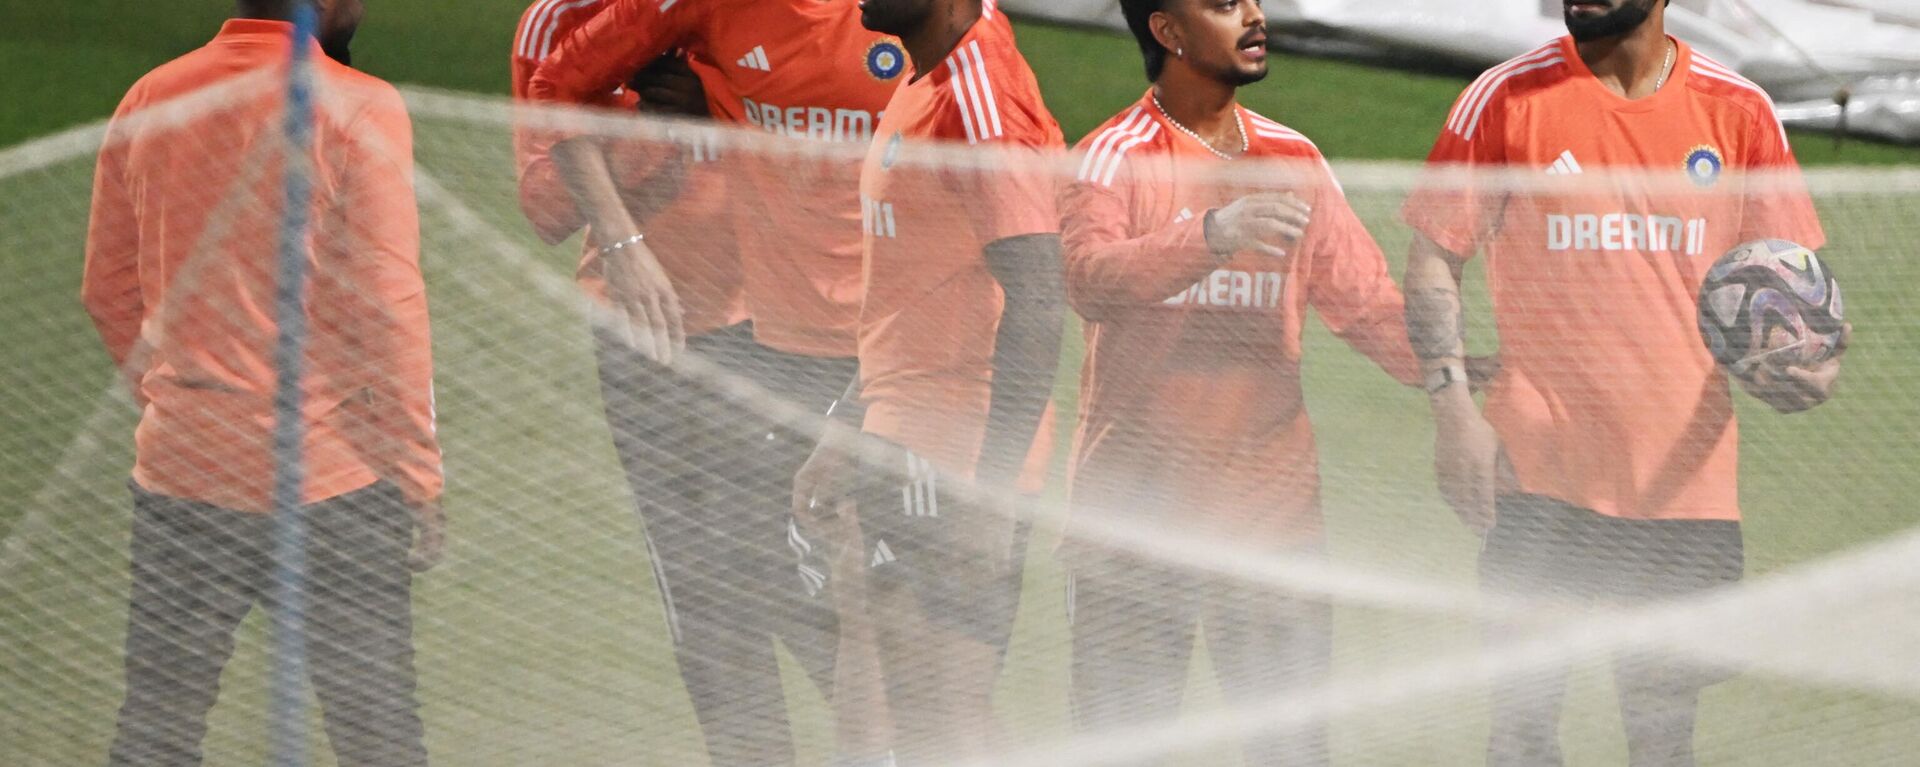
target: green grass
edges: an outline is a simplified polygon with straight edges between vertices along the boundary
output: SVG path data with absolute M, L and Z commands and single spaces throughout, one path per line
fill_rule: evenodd
M 16 107 L 0 113 L 0 147 L 106 116 L 130 84 L 147 70 L 205 42 L 228 12 L 226 2 L 168 2 L 125 4 L 28 4 L 8 10 L 8 23 L 0 26 L 0 63 L 35 76 L 0 81 L 0 102 Z M 1353 159 L 1423 159 L 1453 100 L 1469 79 L 1461 76 L 1362 66 L 1338 61 L 1284 54 L 1274 57 L 1270 79 L 1243 92 L 1244 103 L 1313 137 L 1329 157 Z M 356 66 L 392 81 L 483 93 L 506 94 L 509 74 L 508 55 L 515 24 L 524 5 L 514 0 L 410 0 L 372 4 L 354 45 Z M 1021 45 L 1039 77 L 1048 102 L 1071 139 L 1084 134 L 1145 90 L 1137 53 L 1131 39 L 1103 31 L 1022 23 Z M 1903 164 L 1920 162 L 1920 149 L 1856 140 L 1836 152 L 1829 137 L 1803 132 L 1794 138 L 1801 160 L 1807 164 Z
M 450 562 L 418 585 L 420 666 L 431 744 L 443 765 L 700 764 L 700 752 L 625 489 L 602 421 L 581 317 L 530 288 L 534 275 L 564 277 L 573 251 L 533 243 L 514 206 L 508 145 L 497 129 L 420 121 L 418 163 L 497 232 L 455 227 L 444 210 L 429 205 L 424 218 L 455 552 Z M 0 592 L 0 765 L 61 765 L 100 762 L 118 699 L 127 524 L 123 486 L 134 414 L 110 393 L 114 379 L 75 300 L 91 166 L 84 156 L 0 181 L 0 335 Z M 1743 405 L 1750 570 L 1762 575 L 1911 528 L 1920 412 L 1909 391 L 1920 342 L 1911 292 L 1920 281 L 1909 238 L 1889 222 L 1907 222 L 1920 200 L 1878 194 L 1821 199 L 1858 334 L 1843 398 L 1806 417 L 1778 418 Z M 1327 510 L 1338 562 L 1438 585 L 1471 586 L 1474 543 L 1433 495 L 1426 407 L 1314 326 L 1307 335 L 1306 390 L 1321 441 Z M 40 4 L 9 10 L 0 31 L 0 64 L 37 76 L 0 79 L 0 146 L 101 118 L 144 70 L 203 42 L 218 24 L 223 4 Z M 1920 743 L 1909 727 L 1915 708 L 1869 695 L 1749 676 L 1708 694 L 1700 737 L 1704 764 L 1902 763 Z M 1306 132 L 1336 159 L 1421 158 L 1464 79 L 1279 55 L 1273 77 L 1243 94 L 1251 106 Z M 373 4 L 355 54 L 363 68 L 396 81 L 504 94 L 510 35 L 521 6 L 499 0 L 416 0 Z M 1013 734 L 1038 739 L 1068 733 L 1062 594 L 1046 531 L 1030 556 L 1029 587 L 998 705 Z M 1069 137 L 1078 136 L 1136 98 L 1145 86 L 1131 41 L 1102 32 L 1024 25 L 1021 41 Z M 1473 764 L 1484 725 L 1475 686 L 1335 721 L 1342 765 Z M 1339 678 L 1350 681 L 1475 647 L 1474 632 L 1460 620 L 1348 605 L 1338 615 Z M 214 766 L 262 762 L 265 653 L 257 615 L 228 674 L 209 745 Z M 1578 678 L 1564 730 L 1572 764 L 1619 764 L 1623 752 L 1604 674 L 1589 665 Z M 1917 149 L 1854 142 L 1837 156 L 1823 137 L 1800 135 L 1797 146 L 1806 163 L 1920 163 Z M 1390 254 L 1404 253 L 1406 232 L 1392 221 L 1397 194 L 1356 191 L 1354 202 Z M 816 693 L 790 683 L 803 754 L 815 764 L 826 747 L 826 726 Z M 1232 752 L 1213 748 L 1182 764 L 1233 764 Z M 532 262 L 505 261 L 491 247 L 502 237 Z M 1196 706 L 1218 701 L 1211 684 L 1195 674 Z M 1813 626 L 1756 626 L 1819 638 Z

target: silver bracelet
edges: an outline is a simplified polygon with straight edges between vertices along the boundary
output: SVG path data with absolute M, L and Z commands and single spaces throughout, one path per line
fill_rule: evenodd
M 645 234 L 635 234 L 631 236 L 616 242 L 601 246 L 597 251 L 599 255 L 604 256 L 641 242 L 645 240 Z

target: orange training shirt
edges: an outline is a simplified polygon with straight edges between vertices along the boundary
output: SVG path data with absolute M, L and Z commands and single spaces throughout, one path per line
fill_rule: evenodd
M 1429 159 L 1433 165 L 1532 169 L 1551 177 L 1552 188 L 1528 195 L 1482 190 L 1483 183 L 1423 187 L 1404 204 L 1403 220 L 1447 250 L 1465 257 L 1484 247 L 1504 366 L 1484 406 L 1525 492 L 1546 495 L 1605 515 L 1639 519 L 1739 519 L 1736 478 L 1738 438 L 1726 377 L 1710 357 L 1696 329 L 1696 296 L 1704 273 L 1716 258 L 1739 242 L 1776 237 L 1818 249 L 1826 241 L 1809 197 L 1796 187 L 1746 194 L 1741 172 L 1798 173 L 1788 139 L 1763 90 L 1681 42 L 1665 86 L 1649 97 L 1630 101 L 1604 87 L 1579 58 L 1571 38 L 1563 38 L 1484 73 L 1460 98 Z M 1581 176 L 1611 168 L 1645 171 L 1644 183 L 1581 185 Z M 1654 188 L 1651 183 L 1691 179 L 1690 189 Z
M 1306 235 L 1284 259 L 1244 252 L 1222 259 L 1205 242 L 1204 217 L 1251 191 L 1209 180 L 1207 173 L 1228 163 L 1168 121 L 1149 94 L 1082 140 L 1077 178 L 1061 194 L 1068 297 L 1085 322 L 1086 347 L 1072 487 L 1075 519 L 1110 514 L 1138 515 L 1165 524 L 1263 545 L 1313 544 L 1321 538 L 1317 454 L 1300 384 L 1301 336 L 1309 306 L 1340 336 L 1403 382 L 1416 382 L 1420 369 L 1407 341 L 1402 298 L 1380 249 L 1353 212 L 1315 145 L 1299 133 L 1242 107 L 1239 114 L 1248 136 L 1247 160 L 1294 164 L 1303 181 L 1290 189 L 1313 207 Z
M 143 412 L 136 432 L 135 481 L 152 492 L 255 513 L 271 508 L 276 258 L 283 208 L 282 119 L 292 26 L 278 21 L 229 20 L 210 43 L 150 72 L 131 88 L 111 120 L 97 165 L 81 297 L 114 361 L 129 375 Z M 326 59 L 313 44 L 316 124 L 311 155 L 314 204 L 306 241 L 311 272 L 307 295 L 309 330 L 304 366 L 304 503 L 318 502 L 388 479 L 414 502 L 439 497 L 443 481 L 434 424 L 430 339 L 413 180 L 411 126 L 404 105 L 392 86 Z
M 528 90 L 533 99 L 592 105 L 643 65 L 676 48 L 718 69 L 730 98 L 715 103 L 714 119 L 804 140 L 867 144 L 895 83 L 903 78 L 906 57 L 897 40 L 861 28 L 857 2 L 808 0 L 607 0 L 605 9 L 566 38 L 538 68 Z M 740 171 L 732 191 L 747 305 L 759 342 L 788 353 L 840 357 L 853 356 L 861 290 L 856 165 L 840 160 L 755 155 L 726 159 Z
M 865 236 L 865 293 L 859 337 L 863 400 L 868 406 L 864 429 L 908 448 L 952 476 L 970 478 L 983 440 L 991 396 L 992 356 L 1002 305 L 1001 289 L 987 267 L 983 250 L 989 243 L 1016 236 L 1058 232 L 1053 180 L 1044 169 L 1043 155 L 1065 148 L 1060 129 L 1043 102 L 1034 76 L 1017 49 L 1010 23 L 990 6 L 945 59 L 921 70 L 918 80 L 904 80 L 886 107 L 860 179 Z M 917 162 L 922 150 L 942 142 L 965 143 L 1002 160 L 994 169 L 948 168 Z
M 652 210 L 631 210 L 670 279 L 684 310 L 683 326 L 689 335 L 698 335 L 747 320 L 738 253 L 733 235 L 726 174 L 711 153 L 677 145 L 653 145 L 638 141 L 617 143 L 607 152 L 616 177 L 626 191 L 655 203 Z M 516 126 L 514 138 L 521 208 L 540 236 L 550 245 L 565 240 L 586 225 L 549 156 L 553 133 Z M 605 7 L 607 0 L 536 0 L 522 16 L 515 38 L 512 66 L 514 98 L 526 101 L 533 74 L 555 46 Z M 604 298 L 604 280 L 594 247 L 586 246 L 576 275 L 584 289 L 597 298 Z M 711 107 L 727 101 L 724 77 L 705 62 L 689 61 L 706 90 Z M 609 92 L 595 106 L 634 109 L 639 98 L 625 89 Z

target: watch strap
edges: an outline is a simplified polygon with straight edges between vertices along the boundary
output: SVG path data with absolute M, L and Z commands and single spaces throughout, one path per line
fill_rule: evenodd
M 1458 383 L 1467 383 L 1468 377 L 1464 365 L 1460 363 L 1453 363 L 1427 372 L 1424 377 L 1424 388 L 1429 395 L 1438 393 Z

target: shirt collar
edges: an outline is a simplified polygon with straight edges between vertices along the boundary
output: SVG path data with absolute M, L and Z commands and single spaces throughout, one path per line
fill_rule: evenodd
M 276 36 L 283 39 L 290 39 L 294 27 L 290 22 L 273 20 L 242 18 L 233 18 L 225 21 L 215 39 L 243 37 Z

